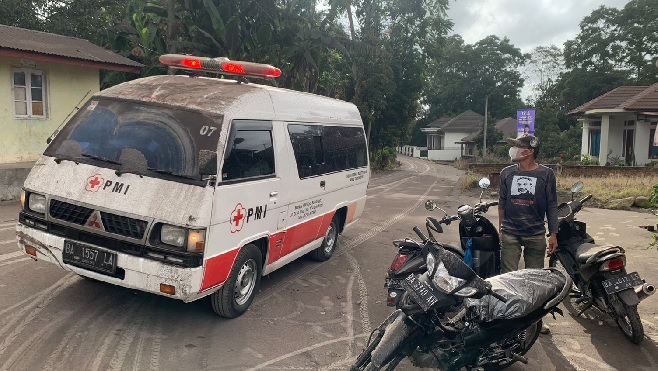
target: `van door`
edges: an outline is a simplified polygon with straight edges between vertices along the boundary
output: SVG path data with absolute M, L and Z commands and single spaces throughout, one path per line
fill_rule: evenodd
M 214 236 L 215 244 L 221 244 L 224 251 L 236 248 L 247 239 L 266 236 L 282 228 L 279 214 L 286 211 L 286 193 L 282 186 L 281 174 L 287 174 L 286 155 L 281 156 L 277 150 L 281 146 L 285 147 L 284 138 L 277 137 L 271 121 L 241 120 L 233 120 L 228 137 L 217 189 L 215 196 L 215 207 L 213 213 Z

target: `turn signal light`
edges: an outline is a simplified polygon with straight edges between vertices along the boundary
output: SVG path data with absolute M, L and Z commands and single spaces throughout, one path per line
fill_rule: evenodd
M 25 246 L 25 252 L 30 255 L 34 257 L 38 257 L 37 256 L 36 248 L 35 248 L 31 246 Z
M 175 295 L 175 288 L 174 286 L 161 283 L 160 286 L 160 292 L 171 295 Z
M 391 271 L 395 272 L 400 269 L 403 264 L 407 261 L 408 257 L 408 255 L 404 254 L 397 254 L 390 267 Z

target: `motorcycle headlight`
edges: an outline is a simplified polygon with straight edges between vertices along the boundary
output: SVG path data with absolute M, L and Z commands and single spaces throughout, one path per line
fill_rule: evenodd
M 46 199 L 44 195 L 42 195 L 34 193 L 30 193 L 28 199 L 28 209 L 34 212 L 42 214 L 45 214 L 46 206 Z
M 438 288 L 447 293 L 451 292 L 466 282 L 465 280 L 455 277 L 450 275 L 443 262 L 441 260 L 437 266 L 436 270 L 432 276 L 432 281 Z M 465 290 L 467 288 L 463 288 L 460 292 Z
M 427 254 L 426 260 L 426 264 L 427 270 L 430 274 L 434 271 L 436 263 L 436 259 L 432 253 L 431 252 Z
M 187 239 L 187 229 L 170 225 L 162 225 L 160 236 L 161 243 L 178 247 L 182 247 L 186 245 Z

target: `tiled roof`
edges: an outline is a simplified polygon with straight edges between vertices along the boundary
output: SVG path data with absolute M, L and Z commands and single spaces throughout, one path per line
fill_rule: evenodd
M 504 119 L 500 120 L 494 124 L 497 129 L 502 132 L 504 138 L 512 137 L 516 137 L 517 131 L 517 120 L 509 117 Z
M 439 128 L 441 127 L 451 119 L 451 118 L 447 116 L 444 116 L 434 121 L 427 125 L 428 128 Z
M 475 141 L 475 140 L 482 131 L 483 130 L 476 130 L 478 131 L 474 132 L 467 136 L 461 139 L 461 142 L 464 143 L 470 143 Z
M 474 112 L 470 110 L 468 110 L 451 119 L 440 128 L 445 132 L 471 132 L 479 130 L 483 127 L 484 120 L 484 116 Z
M 568 112 L 568 115 L 584 114 L 585 112 L 596 109 L 623 109 L 631 111 L 639 110 L 658 111 L 658 83 L 651 86 L 624 86 L 616 88 Z
M 49 55 L 122 66 L 126 66 L 139 68 L 143 65 L 94 44 L 87 40 L 65 36 L 4 25 L 0 25 L 0 49 L 5 48 L 19 51 L 32 52 Z

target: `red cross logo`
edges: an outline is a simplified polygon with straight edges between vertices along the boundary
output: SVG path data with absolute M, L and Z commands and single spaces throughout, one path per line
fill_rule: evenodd
M 229 222 L 231 231 L 231 233 L 235 233 L 240 231 L 244 224 L 244 218 L 246 213 L 246 209 L 239 203 L 238 203 L 232 213 L 231 218 Z
M 100 174 L 95 174 L 87 179 L 85 190 L 89 192 L 95 192 L 99 190 L 100 189 L 100 185 L 104 183 L 104 178 L 101 177 Z
M 87 226 L 99 229 L 104 229 L 102 223 L 102 222 L 99 211 L 94 211 L 94 212 L 90 217 L 87 222 Z

